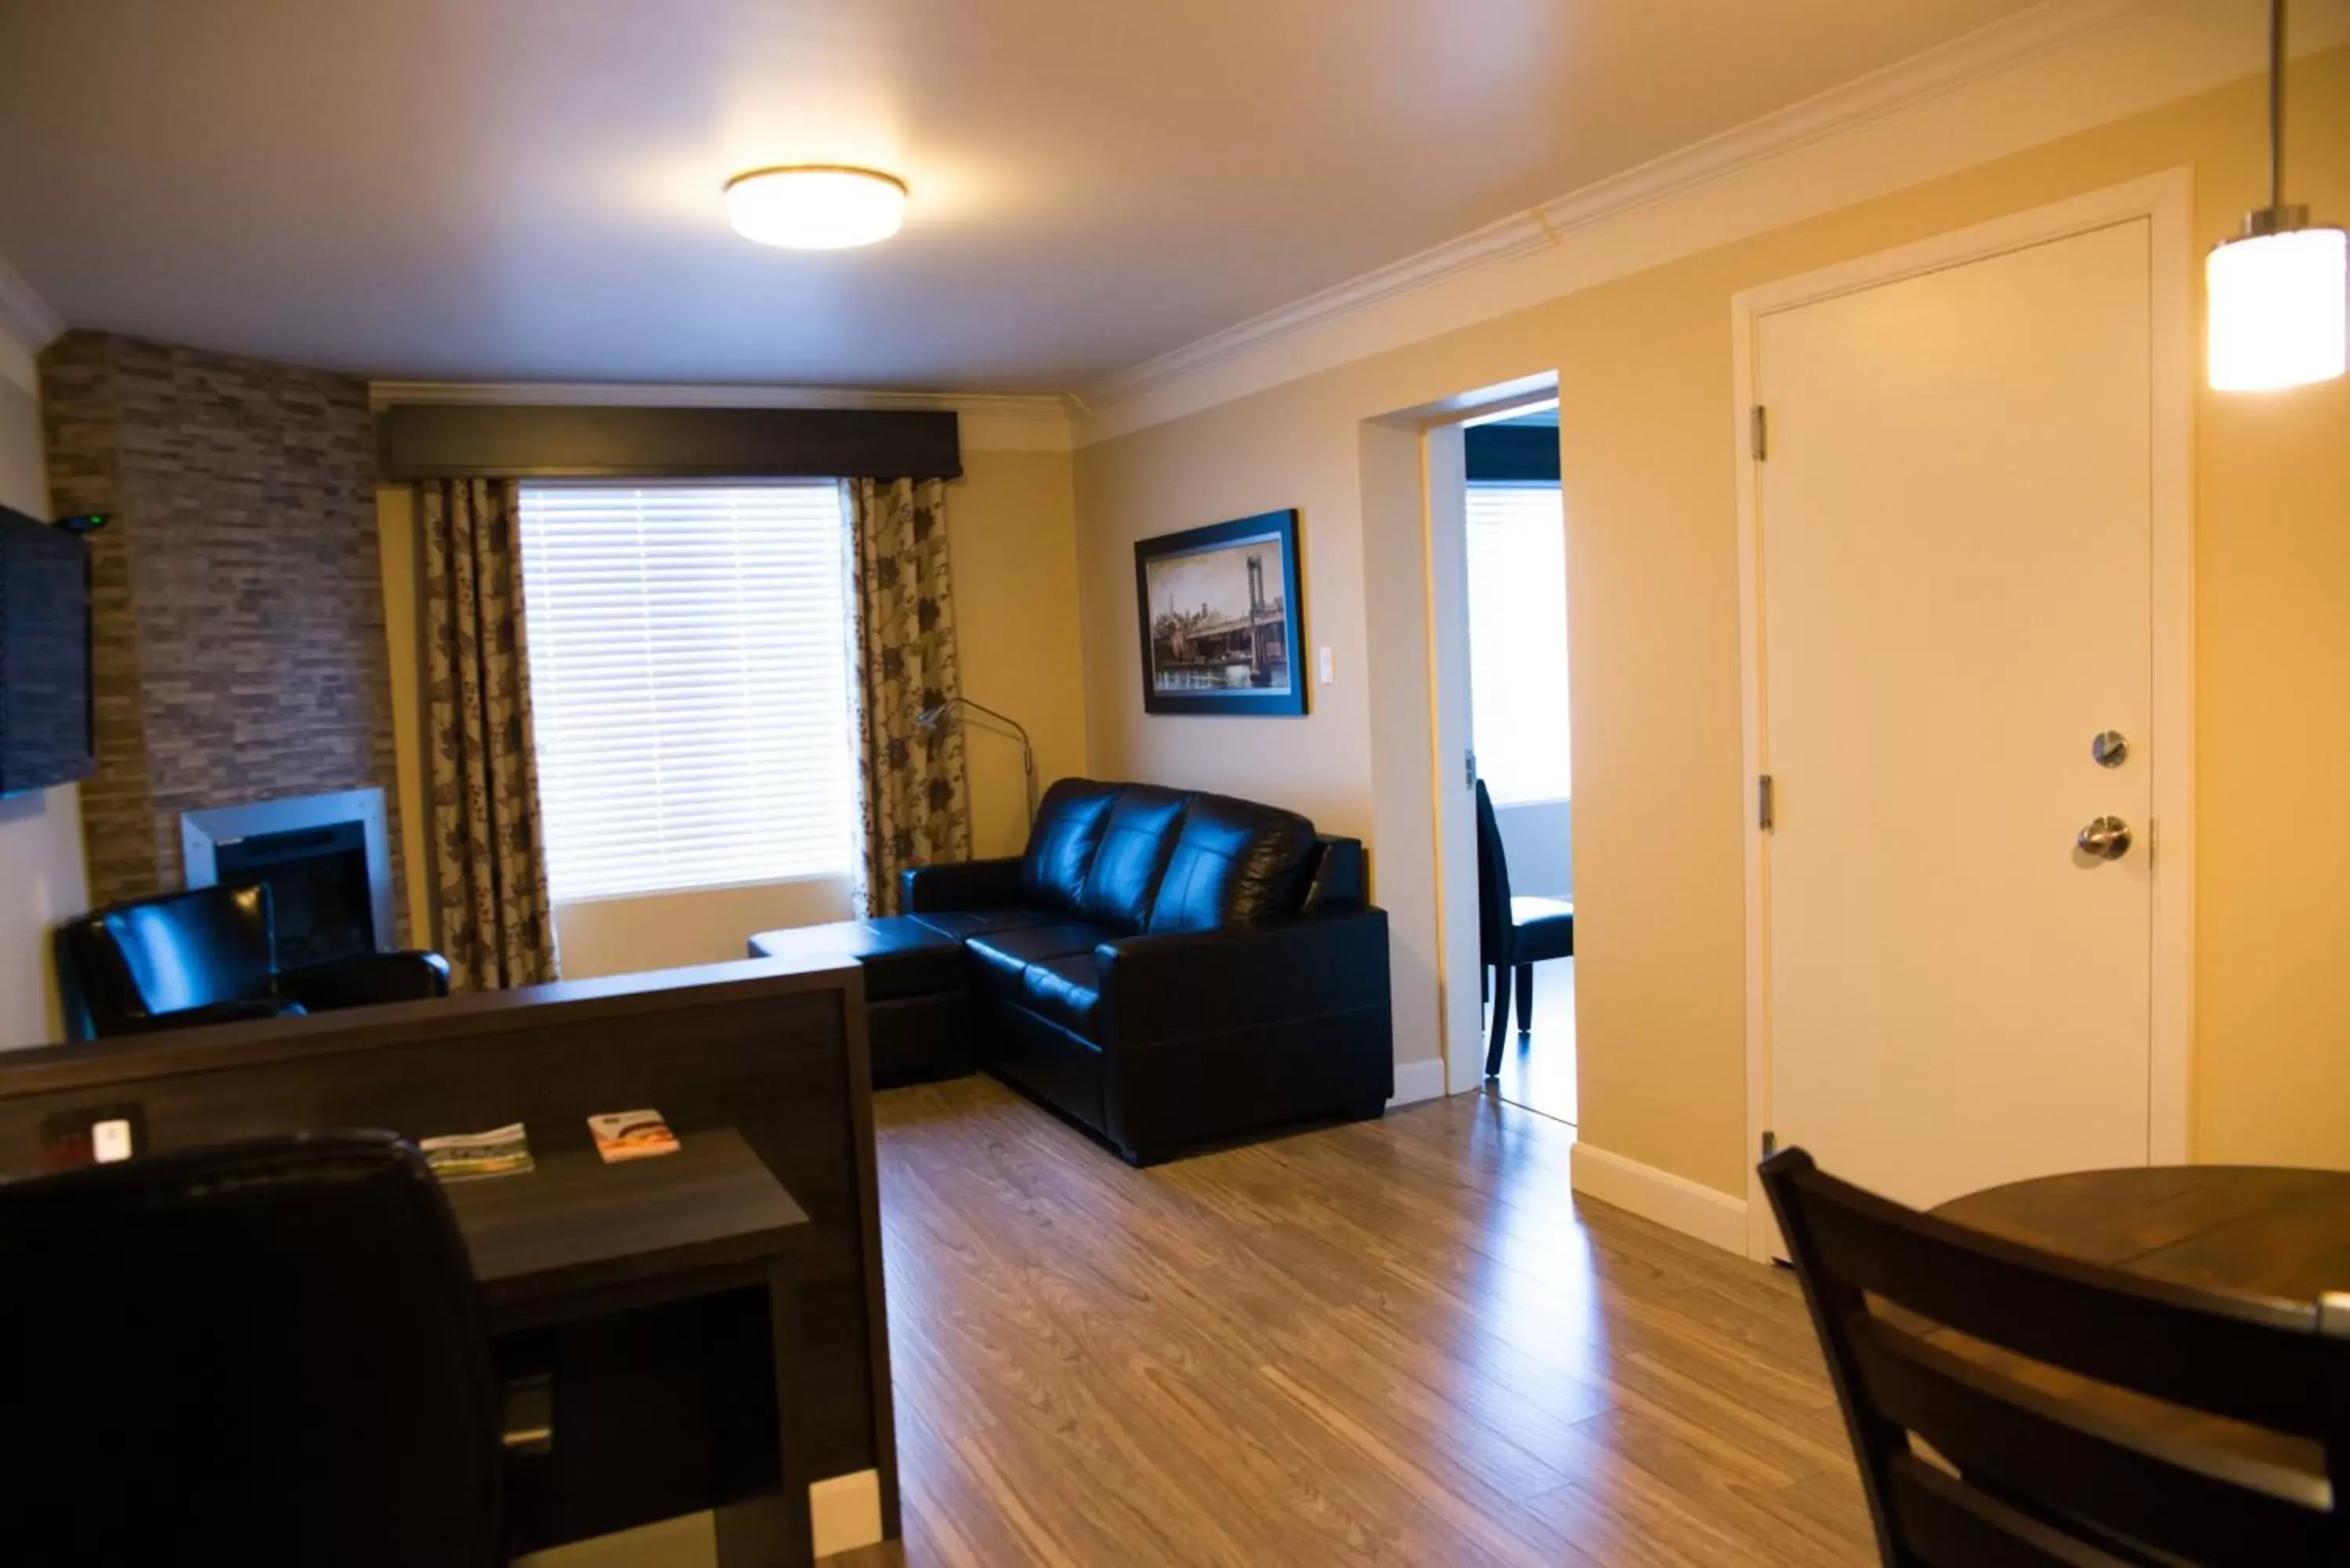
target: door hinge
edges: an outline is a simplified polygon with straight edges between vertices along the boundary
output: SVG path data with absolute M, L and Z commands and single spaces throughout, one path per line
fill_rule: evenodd
M 1751 408 L 1752 449 L 1753 459 L 1758 462 L 1766 461 L 1768 456 L 1768 419 L 1766 406 L 1757 403 Z
M 1464 787 L 1473 793 L 1477 780 L 1477 762 L 1476 755 L 1472 749 L 1464 752 Z
M 1774 1132 L 1766 1128 L 1761 1135 L 1761 1158 L 1764 1161 L 1769 1160 L 1776 1151 L 1777 1145 Z
M 1773 831 L 1775 827 L 1775 783 L 1773 775 L 1764 774 L 1758 776 L 1758 827 L 1763 831 Z

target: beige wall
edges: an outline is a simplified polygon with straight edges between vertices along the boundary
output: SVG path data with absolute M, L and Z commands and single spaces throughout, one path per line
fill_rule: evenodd
M 963 476 L 949 485 L 948 514 L 962 689 L 967 696 L 1003 711 L 1026 725 L 1035 740 L 1040 782 L 1086 771 L 1086 735 L 1070 455 L 1066 452 L 965 450 Z M 848 888 L 837 878 L 811 879 L 561 905 L 556 912 L 564 974 L 577 978 L 741 957 L 744 939 L 753 931 L 842 919 L 848 911 Z M 411 909 L 430 911 L 431 861 L 418 657 L 417 543 L 411 493 L 406 486 L 383 486 L 378 490 Z M 976 854 L 1016 854 L 1026 840 L 1019 744 L 975 718 L 967 737 Z
M 47 932 L 52 923 L 87 909 L 86 876 L 76 786 L 68 785 L 0 801 L 0 1048 L 42 1044 L 59 1036 Z M 47 501 L 37 400 L 33 392 L 0 373 L 0 503 L 36 516 L 47 516 Z
M 2095 130 L 1082 449 L 1076 464 L 1092 756 L 1097 773 L 1213 787 L 1291 805 L 1339 831 L 1375 832 L 1380 885 L 1397 926 L 1399 1061 L 1435 1056 L 1438 1041 L 1404 1022 L 1434 1016 L 1420 945 L 1430 941 L 1429 795 L 1391 800 L 1411 766 L 1396 737 L 1428 735 L 1425 614 L 1396 583 L 1419 580 L 1419 538 L 1363 481 L 1397 465 L 1373 418 L 1546 370 L 1560 377 L 1573 643 L 1582 1132 L 1596 1146 L 1736 1195 L 1744 1192 L 1740 694 L 1729 298 L 1736 291 L 2181 164 L 2195 171 L 2199 248 L 2219 240 L 2262 195 L 2260 86 L 2249 80 Z M 2338 958 L 2341 888 L 2350 885 L 2350 381 L 2277 396 L 2197 399 L 2200 884 L 2195 1147 L 2199 1158 L 2350 1164 L 2350 970 Z M 1140 711 L 1129 549 L 1135 538 L 1289 505 L 1304 514 L 1308 641 L 1334 648 L 1340 680 L 1297 722 L 1147 718 Z M 2296 61 L 2291 126 L 2293 197 L 2336 222 L 2350 214 L 2350 50 Z

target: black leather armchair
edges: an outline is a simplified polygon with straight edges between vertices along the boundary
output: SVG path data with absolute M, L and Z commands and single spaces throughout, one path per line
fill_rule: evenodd
M 505 1562 L 501 1520 L 502 1414 L 467 1253 L 442 1191 L 416 1152 L 386 1132 L 301 1136 L 156 1155 L 0 1185 L 0 1252 L 8 1259 L 10 1287 L 0 1294 L 0 1375 L 11 1412 L 0 1428 L 6 1559 L 68 1568 L 119 1563 L 231 1563 L 262 1568 L 486 1567 Z
M 276 969 L 269 891 L 265 886 L 214 887 L 112 906 L 65 922 L 55 932 L 54 950 L 68 1037 L 81 1039 L 447 995 L 449 967 L 440 954 L 420 951 L 369 952 L 288 971 Z
M 994 1071 L 1098 1132 L 1137 1165 L 1161 1159 L 1184 1146 L 1310 1118 L 1378 1116 L 1394 1088 L 1386 913 L 1366 904 L 1360 841 L 1320 836 L 1295 813 L 1216 795 L 1071 779 L 1047 792 L 1024 857 L 908 870 L 901 887 L 908 916 L 963 944 L 976 995 L 984 1055 Z

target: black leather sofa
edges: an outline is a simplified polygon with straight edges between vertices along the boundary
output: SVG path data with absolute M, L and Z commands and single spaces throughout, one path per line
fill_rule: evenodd
M 1310 1118 L 1378 1116 L 1393 1091 L 1387 916 L 1366 902 L 1361 842 L 1318 836 L 1305 818 L 1276 808 L 1209 794 L 1067 778 L 1046 793 L 1023 857 L 910 869 L 901 882 L 906 918 L 961 944 L 976 1009 L 980 1055 L 993 1071 L 1099 1133 L 1136 1165 L 1159 1160 L 1185 1146 Z

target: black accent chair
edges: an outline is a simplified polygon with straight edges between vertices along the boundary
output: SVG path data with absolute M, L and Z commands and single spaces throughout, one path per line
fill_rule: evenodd
M 9 1286 L 0 1296 L 0 1378 L 9 1410 L 0 1425 L 1 1524 L 7 1561 L 61 1568 L 133 1563 L 236 1563 L 259 1568 L 486 1567 L 502 1562 L 502 1415 L 470 1262 L 442 1192 L 416 1151 L 388 1133 L 300 1135 L 151 1156 L 0 1185 L 0 1252 L 8 1259 Z
M 1762 1165 L 1760 1174 L 1796 1267 L 1843 1409 L 1887 1568 L 2001 1568 L 2019 1564 L 2100 1568 L 2350 1563 L 2350 1293 L 2299 1303 L 2154 1281 L 2044 1252 L 1908 1209 L 1821 1172 L 1804 1150 L 1790 1147 Z M 2068 1397 L 2034 1371 L 2028 1381 L 1934 1341 L 1935 1324 L 2078 1377 L 2181 1409 Z M 2272 1458 L 2250 1453 L 2212 1431 L 2186 1436 L 2188 1410 L 2242 1422 Z M 1930 1462 L 1913 1449 L 1914 1436 L 1948 1463 Z M 2298 1449 L 2318 1465 L 2279 1460 Z
M 1491 1035 L 1484 1074 L 1489 1079 L 1499 1075 L 1509 1015 L 1513 975 L 1520 1033 L 1530 1032 L 1534 1020 L 1534 963 L 1572 957 L 1575 951 L 1575 913 L 1572 902 L 1537 897 L 1513 897 L 1503 840 L 1485 782 L 1475 782 L 1479 885 L 1481 970 L 1492 1005 Z
M 212 887 L 114 905 L 67 921 L 54 932 L 54 952 L 68 1038 L 77 1040 L 448 995 L 450 969 L 440 954 L 421 951 L 368 952 L 290 971 L 276 969 L 269 889 L 256 887 Z
M 1320 836 L 1303 816 L 1248 801 L 1150 786 L 1064 778 L 1045 795 L 1023 857 L 909 869 L 901 881 L 907 916 L 962 945 L 977 1002 L 982 1054 L 994 1072 L 1098 1133 L 1137 1166 L 1164 1158 L 1182 1147 L 1313 1118 L 1379 1116 L 1394 1090 L 1387 916 L 1367 903 L 1360 841 Z

